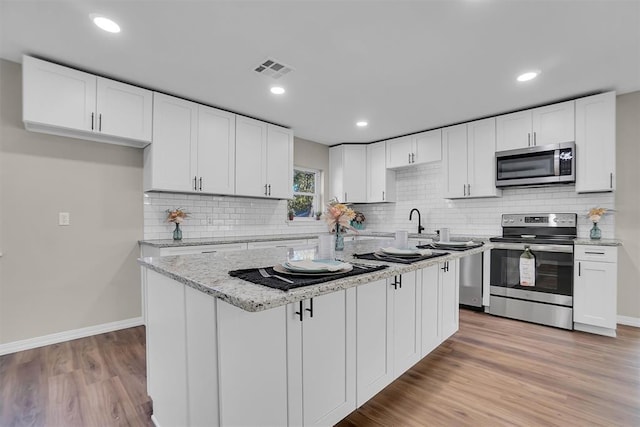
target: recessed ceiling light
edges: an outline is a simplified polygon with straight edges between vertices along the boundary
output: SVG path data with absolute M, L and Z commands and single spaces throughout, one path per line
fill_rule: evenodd
M 96 26 L 97 26 L 103 30 L 112 33 L 120 33 L 120 27 L 117 23 L 110 19 L 106 17 L 99 15 L 95 14 L 91 14 L 90 17 Z
M 355 124 L 359 127 L 366 127 L 368 124 L 368 122 L 366 121 L 359 121 Z
M 281 87 L 277 86 L 273 86 L 275 87 L 271 87 L 270 92 L 271 90 L 271 93 L 278 95 L 284 94 L 285 93 L 285 89 Z
M 522 82 L 528 81 L 533 79 L 537 77 L 538 76 L 540 72 L 538 71 L 530 71 L 522 74 L 517 77 L 517 81 Z

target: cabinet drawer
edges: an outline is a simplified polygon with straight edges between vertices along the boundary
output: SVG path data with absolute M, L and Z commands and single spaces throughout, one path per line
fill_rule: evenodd
M 617 262 L 617 247 L 613 246 L 580 245 L 575 246 L 574 258 L 577 260 L 591 261 L 608 262 L 614 263 Z
M 243 250 L 247 249 L 247 243 L 231 243 L 229 244 L 208 245 L 186 246 L 166 248 L 162 248 L 160 251 L 160 256 L 183 255 L 210 253 L 225 251 Z
M 252 242 L 248 242 L 248 249 L 271 248 L 283 247 L 287 248 L 292 247 L 298 247 L 307 245 L 308 243 L 306 239 L 299 239 L 295 240 L 282 240 L 274 241 Z

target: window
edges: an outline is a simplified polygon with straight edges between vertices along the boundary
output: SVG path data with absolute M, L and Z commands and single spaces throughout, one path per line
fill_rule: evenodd
M 321 212 L 320 205 L 320 171 L 311 169 L 295 167 L 293 177 L 293 199 L 288 202 L 289 212 L 293 212 L 294 218 L 313 218 L 316 212 Z

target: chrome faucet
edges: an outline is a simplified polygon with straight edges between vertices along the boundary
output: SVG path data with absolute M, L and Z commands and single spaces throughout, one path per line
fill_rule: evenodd
M 420 235 L 425 228 L 421 225 L 421 216 L 420 211 L 416 208 L 414 208 L 410 211 L 409 220 L 412 220 L 412 215 L 414 211 L 417 212 L 418 216 L 418 232 Z

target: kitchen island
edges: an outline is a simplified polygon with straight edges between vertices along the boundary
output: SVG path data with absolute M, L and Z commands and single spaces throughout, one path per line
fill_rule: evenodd
M 458 286 L 456 268 L 457 258 L 490 249 L 491 245 L 485 246 L 408 265 L 387 263 L 389 268 L 283 292 L 230 277 L 227 271 L 246 268 L 272 266 L 287 259 L 287 248 L 277 248 L 141 259 L 146 292 L 147 332 L 147 370 L 148 392 L 154 403 L 153 419 L 156 425 L 333 425 L 361 405 L 458 330 Z M 340 258 L 352 262 L 354 253 L 372 252 L 380 246 L 380 241 L 363 240 L 347 244 Z M 356 260 L 359 264 L 380 265 L 374 261 Z

